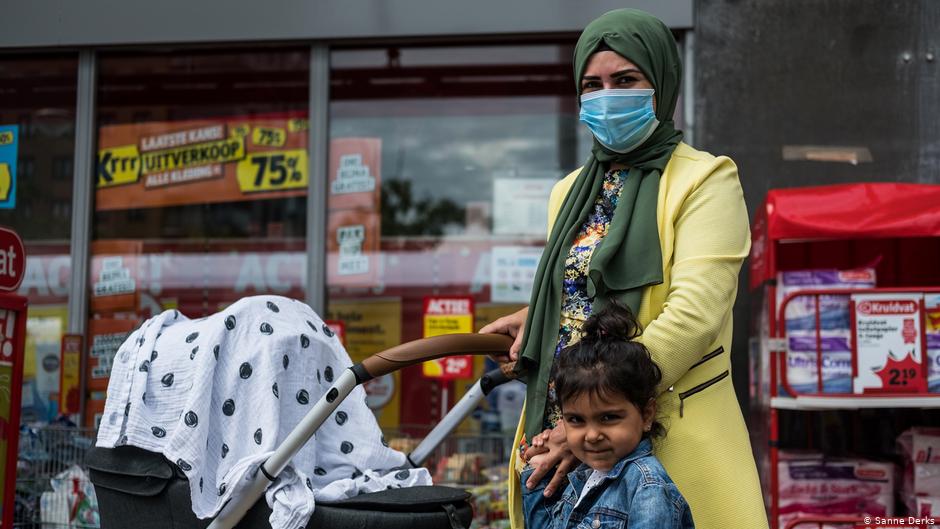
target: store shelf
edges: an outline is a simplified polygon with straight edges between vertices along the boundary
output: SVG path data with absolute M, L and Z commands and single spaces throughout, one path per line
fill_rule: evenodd
M 821 396 L 775 397 L 771 399 L 771 407 L 778 409 L 797 410 L 845 410 L 891 408 L 940 408 L 940 394 L 929 396 L 892 396 L 868 395 L 855 397 Z

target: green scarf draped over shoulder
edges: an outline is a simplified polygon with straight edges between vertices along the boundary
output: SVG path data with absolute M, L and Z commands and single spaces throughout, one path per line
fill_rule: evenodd
M 515 368 L 527 381 L 527 403 L 525 431 L 528 440 L 542 430 L 550 372 L 558 339 L 565 263 L 574 238 L 592 209 L 610 163 L 619 163 L 630 167 L 606 235 L 593 254 L 589 266 L 587 288 L 595 309 L 599 309 L 608 299 L 618 299 L 637 314 L 644 288 L 663 281 L 661 248 L 659 239 L 656 212 L 660 176 L 683 134 L 674 128 L 673 117 L 680 87 L 681 69 L 676 42 L 670 30 L 658 19 L 647 13 L 632 9 L 620 9 L 605 14 L 588 25 L 579 38 L 574 55 L 575 78 L 580 103 L 581 79 L 590 57 L 602 44 L 635 64 L 653 85 L 659 126 L 640 147 L 629 153 L 621 154 L 608 150 L 595 140 L 592 152 L 561 206 L 536 272 L 520 359 Z

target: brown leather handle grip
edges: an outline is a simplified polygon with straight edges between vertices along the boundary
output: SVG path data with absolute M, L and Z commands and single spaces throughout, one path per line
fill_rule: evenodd
M 474 355 L 508 353 L 514 339 L 510 336 L 499 334 L 487 334 L 464 333 L 443 335 L 411 341 L 373 355 L 360 362 L 371 377 L 378 377 L 417 363 L 442 357 L 463 354 L 470 354 Z

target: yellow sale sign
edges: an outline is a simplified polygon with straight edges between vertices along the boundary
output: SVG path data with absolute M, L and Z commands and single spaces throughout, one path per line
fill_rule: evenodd
M 59 412 L 66 415 L 80 413 L 80 365 L 83 346 L 83 335 L 67 334 L 62 336 L 61 342 L 62 362 L 60 368 L 59 403 Z
M 389 349 L 401 343 L 401 300 L 397 298 L 372 299 L 330 299 L 327 315 L 327 323 L 342 339 L 343 344 L 353 362 L 359 362 L 378 352 Z M 366 403 L 375 414 L 380 426 L 384 429 L 400 429 L 401 385 L 401 372 L 397 371 L 367 382 L 364 388 L 366 392 Z
M 469 297 L 426 297 L 424 301 L 424 337 L 428 337 L 458 333 L 472 333 L 474 324 L 473 307 L 473 299 Z M 457 355 L 429 361 L 423 364 L 423 373 L 426 377 L 441 379 L 469 378 L 473 376 L 473 366 L 472 355 Z
M 308 179 L 307 131 L 303 127 L 305 116 L 299 113 L 276 114 L 175 121 L 128 123 L 102 126 L 99 130 L 95 206 L 97 211 L 126 209 L 131 206 L 141 208 L 305 196 Z

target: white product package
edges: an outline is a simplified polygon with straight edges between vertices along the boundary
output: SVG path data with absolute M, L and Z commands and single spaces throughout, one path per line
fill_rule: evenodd
M 905 461 L 917 463 L 940 463 L 940 428 L 936 427 L 915 427 L 907 430 L 900 434 L 897 439 L 897 443 L 903 456 Z
M 782 458 L 778 465 L 779 475 L 779 526 L 784 527 L 789 520 L 806 515 L 832 515 L 843 514 L 850 515 L 891 516 L 895 514 L 894 494 L 895 470 L 892 464 L 856 459 L 824 460 L 816 457 L 809 459 L 796 459 Z
M 916 500 L 916 510 L 913 515 L 920 517 L 929 516 L 937 518 L 940 517 L 940 498 L 936 497 L 918 497 Z
M 940 520 L 940 498 L 936 497 L 917 497 L 914 507 L 913 515 L 922 519 L 934 519 L 934 521 Z M 940 528 L 938 525 L 928 525 L 925 529 L 935 529 Z
M 86 472 L 78 466 L 74 465 L 49 480 L 52 491 L 42 492 L 40 499 L 40 517 L 44 527 L 55 527 L 65 529 L 98 527 L 100 523 L 97 500 L 94 488 Z
M 905 431 L 898 436 L 897 443 L 904 462 L 904 473 L 900 493 L 910 513 L 917 514 L 921 512 L 919 505 L 921 497 L 940 497 L 940 428 L 932 427 L 914 427 Z M 934 509 L 933 513 L 940 514 L 940 510 Z
M 853 381 L 854 393 L 883 393 L 887 392 L 914 393 L 926 393 L 926 377 L 922 345 L 922 313 L 921 306 L 923 295 L 918 293 L 885 293 L 881 294 L 853 294 L 855 326 L 857 374 Z
M 819 339 L 817 344 L 815 296 L 801 296 L 791 299 L 785 310 L 785 317 L 787 340 L 787 381 L 796 393 L 815 393 L 820 392 L 817 368 L 817 349 L 822 351 L 822 393 L 852 393 L 852 377 L 851 332 L 848 296 L 820 295 L 819 300 Z M 872 267 L 850 270 L 821 269 L 780 272 L 777 278 L 777 306 L 779 311 L 782 302 L 791 293 L 800 290 L 854 289 L 875 288 L 877 275 Z
M 925 334 L 927 345 L 928 375 L 928 391 L 932 393 L 940 392 L 940 294 L 925 294 L 924 298 L 925 304 Z
M 936 463 L 913 463 L 913 478 L 912 491 L 915 496 L 940 496 L 940 464 Z

